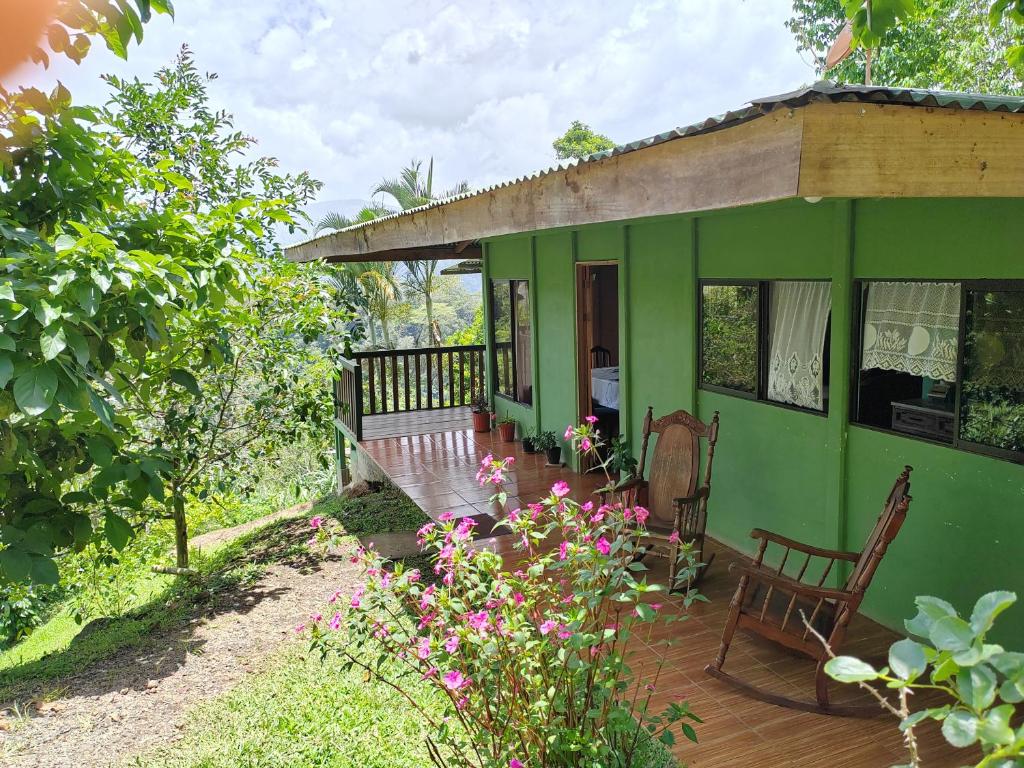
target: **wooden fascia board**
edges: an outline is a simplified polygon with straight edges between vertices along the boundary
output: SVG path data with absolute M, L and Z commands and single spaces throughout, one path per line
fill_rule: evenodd
M 350 232 L 340 232 L 287 250 L 293 261 L 377 259 L 392 251 L 526 232 L 747 205 L 794 197 L 798 188 L 804 110 L 783 109 L 725 129 L 679 139 L 544 175 L 415 213 L 375 223 Z
M 482 259 L 482 250 L 479 244 L 463 246 L 462 250 L 456 250 L 455 246 L 447 248 L 437 247 L 415 247 L 380 251 L 358 255 L 337 255 L 326 257 L 325 261 L 333 263 L 343 263 L 373 261 L 399 261 L 442 260 L 457 259 L 461 260 Z M 296 259 L 292 257 L 296 261 L 310 261 L 315 259 Z
M 860 198 L 885 197 L 1024 197 L 1024 114 L 924 107 L 854 103 L 814 104 L 804 107 L 804 134 L 799 186 L 800 197 L 837 197 Z

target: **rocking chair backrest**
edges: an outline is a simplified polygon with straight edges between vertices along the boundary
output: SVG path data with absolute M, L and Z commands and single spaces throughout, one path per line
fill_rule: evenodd
M 905 520 L 911 499 L 909 492 L 912 467 L 907 466 L 897 479 L 888 497 L 882 512 L 845 586 L 846 590 L 861 595 L 866 591 L 890 543 L 894 540 Z
M 648 483 L 648 507 L 653 519 L 664 526 L 672 526 L 674 519 L 673 499 L 694 495 L 698 487 L 700 463 L 700 439 L 707 440 L 707 454 L 703 482 L 709 486 L 719 420 L 718 411 L 708 425 L 681 409 L 658 419 L 653 420 L 653 408 L 649 407 L 644 421 L 641 453 L 638 465 L 639 476 L 644 477 L 651 433 L 658 434 L 649 472 L 646 476 Z M 700 516 L 706 513 L 706 499 L 702 499 L 699 508 Z
M 590 352 L 591 358 L 591 368 L 598 368 L 609 367 L 611 364 L 611 354 L 609 349 L 599 345 L 591 348 Z

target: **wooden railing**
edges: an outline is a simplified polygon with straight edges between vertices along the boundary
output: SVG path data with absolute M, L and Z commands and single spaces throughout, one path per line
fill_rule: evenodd
M 449 408 L 470 405 L 475 394 L 483 391 L 485 379 L 484 366 L 485 345 L 468 345 L 414 349 L 359 352 L 352 357 L 362 370 L 363 396 L 361 414 L 368 415 Z
M 357 441 L 362 439 L 363 389 L 361 366 L 357 361 L 341 358 L 334 384 L 335 419 Z

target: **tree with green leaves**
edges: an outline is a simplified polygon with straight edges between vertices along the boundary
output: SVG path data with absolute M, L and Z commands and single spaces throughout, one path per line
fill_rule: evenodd
M 578 120 L 574 120 L 564 134 L 553 141 L 552 145 L 558 160 L 583 159 L 592 154 L 612 149 L 617 145 L 607 136 L 593 131 L 590 126 Z
M 793 14 L 786 24 L 796 39 L 798 50 L 812 56 L 819 73 L 841 82 L 861 83 L 865 81 L 868 49 L 871 53 L 871 82 L 889 86 L 1016 94 L 1024 93 L 1024 69 L 1014 53 L 1023 29 L 1010 13 L 992 15 L 995 4 L 988 0 L 873 0 L 869 5 L 860 0 L 793 0 Z M 824 71 L 826 54 L 846 22 L 851 24 L 853 53 L 828 73 Z

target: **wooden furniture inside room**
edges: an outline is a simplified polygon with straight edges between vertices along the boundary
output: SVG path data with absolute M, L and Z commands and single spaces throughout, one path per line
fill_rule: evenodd
M 719 651 L 715 661 L 704 669 L 707 673 L 760 700 L 796 709 L 825 714 L 864 716 L 876 715 L 881 711 L 876 704 L 852 707 L 830 705 L 827 675 L 824 668 L 829 657 L 821 641 L 811 633 L 804 619 L 825 639 L 833 653 L 839 654 L 850 622 L 857 613 L 865 593 L 889 546 L 903 525 L 911 499 L 909 494 L 911 467 L 907 466 L 893 485 L 877 522 L 861 552 L 847 552 L 814 547 L 762 529 L 754 529 L 750 536 L 760 540 L 756 556 L 751 564 L 734 564 L 729 567 L 740 574 L 739 584 L 730 604 L 730 614 L 726 622 Z M 723 668 L 734 633 L 739 628 L 817 661 L 814 701 L 796 699 L 772 693 L 725 672 Z M 853 568 L 843 587 L 838 589 L 824 586 L 829 575 L 841 561 L 851 563 Z M 765 561 L 769 545 L 775 545 L 783 550 L 777 568 Z M 795 576 L 786 575 L 785 569 L 791 554 L 798 571 Z
M 668 557 L 669 589 L 687 589 L 697 585 L 710 567 L 714 554 L 705 562 L 704 551 L 708 501 L 711 489 L 712 468 L 719 427 L 719 413 L 715 412 L 710 423 L 706 424 L 684 410 L 678 410 L 657 419 L 653 419 L 653 408 L 649 406 L 643 423 L 642 444 L 636 475 L 617 486 L 617 490 L 626 506 L 640 504 L 649 510 L 645 539 L 650 545 L 647 554 Z M 681 542 L 692 543 L 694 556 L 701 565 L 696 575 L 685 584 L 677 584 L 678 556 Z M 652 433 L 656 437 L 649 471 L 645 474 Z M 702 440 L 706 445 L 703 477 L 700 473 Z
M 591 368 L 599 368 L 611 366 L 611 352 L 605 347 L 597 345 L 590 348 Z

